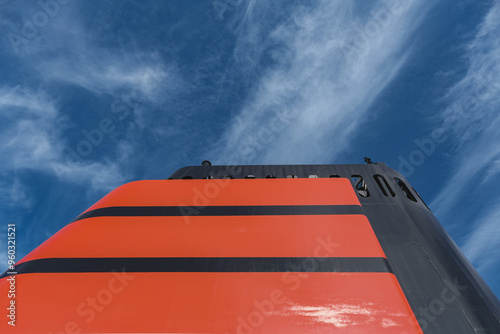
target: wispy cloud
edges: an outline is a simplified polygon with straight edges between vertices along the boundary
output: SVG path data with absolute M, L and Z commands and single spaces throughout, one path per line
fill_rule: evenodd
M 500 27 L 500 2 L 495 2 L 479 26 L 475 38 L 464 48 L 468 69 L 462 79 L 449 90 L 444 99 L 448 104 L 442 115 L 445 124 L 454 135 L 455 151 L 452 162 L 454 166 L 447 182 L 440 193 L 436 196 L 431 205 L 436 208 L 436 214 L 446 220 L 448 228 L 454 228 L 451 222 L 456 212 L 463 209 L 465 202 L 480 217 L 476 221 L 468 222 L 466 229 L 472 230 L 463 245 L 464 251 L 472 262 L 481 270 L 485 270 L 494 264 L 498 265 L 498 258 L 491 255 L 498 249 L 500 237 L 500 207 L 493 208 L 487 203 L 498 203 L 500 199 L 498 192 L 493 191 L 500 180 L 500 131 L 500 115 L 497 110 L 500 103 L 500 42 L 498 38 Z
M 12 172 L 29 171 L 55 175 L 62 181 L 89 186 L 95 190 L 111 189 L 126 181 L 131 176 L 126 172 L 128 159 L 133 155 L 136 131 L 127 131 L 131 129 L 143 129 L 152 123 L 151 119 L 155 112 L 173 95 L 186 88 L 174 62 L 167 61 L 157 49 L 142 49 L 133 39 L 124 44 L 120 41 L 106 39 L 109 43 L 103 43 L 103 35 L 115 21 L 104 21 L 97 27 L 93 26 L 84 12 L 89 10 L 87 3 L 73 2 L 58 7 L 43 26 L 33 26 L 31 30 L 32 23 L 25 23 L 33 16 L 33 12 L 42 11 L 41 7 L 34 2 L 16 2 L 0 20 L 3 30 L 20 38 L 21 42 L 2 45 L 4 54 L 8 55 L 25 69 L 17 78 L 18 85 L 13 87 L 11 83 L 0 86 L 0 101 L 1 117 L 6 120 L 0 127 L 0 138 L 3 144 L 0 150 L 2 157 L 0 165 L 8 181 Z M 130 109 L 126 119 L 115 120 L 113 127 L 121 129 L 113 132 L 113 136 L 106 137 L 106 149 L 112 151 L 104 157 L 100 155 L 74 157 L 76 149 L 75 145 L 71 148 L 68 143 L 86 139 L 81 132 L 87 129 L 74 120 L 93 117 L 98 120 L 94 127 L 99 127 L 99 121 L 119 110 L 114 115 L 122 115 L 119 109 Z M 63 104 L 76 95 L 62 95 L 61 91 L 67 92 L 69 88 L 86 89 L 91 97 L 106 107 L 107 115 L 103 116 L 92 110 L 80 110 L 76 108 L 63 108 Z M 160 130 L 160 125 L 153 124 L 149 130 L 153 133 Z
M 68 59 L 64 56 L 40 62 L 36 67 L 38 71 L 45 79 L 68 85 L 75 85 L 96 93 L 116 94 L 117 91 L 136 91 L 136 98 L 141 98 L 149 102 L 160 103 L 167 83 L 178 79 L 173 69 L 168 69 L 160 62 L 156 63 L 152 60 L 139 61 L 130 57 L 122 57 L 112 54 L 105 50 L 98 51 L 94 49 L 83 55 L 78 56 L 77 59 Z M 85 55 L 92 55 L 90 58 Z
M 64 146 L 65 140 L 62 133 L 65 123 L 65 118 L 58 110 L 57 102 L 53 99 L 43 90 L 32 90 L 16 86 L 18 87 L 0 87 L 0 100 L 2 124 L 0 131 L 0 140 L 3 144 L 0 148 L 0 154 L 2 158 L 0 162 L 4 182 L 10 184 L 11 203 L 17 203 L 22 194 L 22 186 L 17 178 L 12 179 L 12 174 L 24 171 L 33 171 L 58 176 L 61 180 L 79 184 L 88 183 L 92 185 L 93 189 L 108 189 L 121 183 L 125 178 L 119 167 L 113 162 L 78 161 L 69 165 L 64 155 Z
M 478 219 L 474 224 L 474 231 L 469 236 L 462 248 L 465 254 L 478 270 L 482 271 L 486 271 L 494 266 L 497 267 L 499 261 L 497 254 L 500 247 L 500 206 L 489 209 L 489 213 L 485 216 Z
M 454 159 L 455 170 L 444 188 L 436 197 L 431 205 L 438 208 L 437 213 L 445 215 L 465 193 L 465 189 L 470 189 L 472 182 L 480 183 L 497 175 L 500 170 L 496 162 L 500 157 L 500 134 L 498 130 L 500 123 L 500 115 L 496 107 L 500 104 L 500 42 L 497 36 L 500 26 L 500 3 L 496 2 L 490 10 L 479 27 L 476 35 L 470 44 L 466 46 L 466 59 L 468 63 L 468 69 L 464 77 L 450 89 L 445 98 L 450 104 L 443 113 L 443 118 L 445 123 L 455 135 L 456 150 L 457 154 Z
M 315 7 L 296 7 L 289 19 L 275 27 L 269 35 L 259 39 L 254 27 L 258 27 L 258 14 L 259 3 L 252 3 L 241 11 L 241 20 L 239 40 L 234 54 L 261 57 L 263 45 L 274 50 L 269 54 L 271 64 L 262 76 L 258 78 L 252 92 L 211 155 L 220 163 L 309 163 L 328 162 L 349 147 L 349 140 L 364 122 L 366 113 L 374 100 L 397 75 L 406 62 L 411 51 L 408 37 L 415 33 L 427 8 L 419 1 L 394 1 L 372 4 L 370 8 L 361 10 L 352 2 L 319 1 Z
M 14 43 L 5 49 L 13 56 L 17 57 L 26 67 L 31 69 L 28 79 L 35 79 L 49 84 L 56 83 L 81 87 L 97 94 L 111 94 L 116 96 L 134 91 L 137 98 L 156 104 L 163 102 L 166 92 L 183 88 L 183 79 L 178 75 L 175 63 L 165 63 L 158 49 L 140 49 L 133 40 L 123 43 L 113 40 L 103 43 L 103 36 L 114 22 L 103 22 L 98 26 L 93 25 L 83 13 L 89 10 L 87 2 L 73 2 L 66 5 L 61 5 L 42 27 L 37 27 L 28 19 L 36 9 L 43 12 L 41 7 L 32 3 L 19 3 L 8 11 L 10 15 L 1 22 L 4 30 L 19 37 L 23 42 Z
M 0 204 L 5 207 L 28 208 L 32 206 L 33 200 L 28 188 L 20 181 L 18 177 L 14 176 L 15 177 L 0 177 L 0 189 L 3 189 L 0 193 Z

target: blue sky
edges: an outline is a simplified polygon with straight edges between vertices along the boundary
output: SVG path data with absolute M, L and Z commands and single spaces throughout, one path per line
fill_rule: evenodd
M 405 174 L 496 294 L 500 296 L 500 192 L 496 191 L 500 184 L 500 1 L 245 1 L 233 0 L 199 1 L 154 1 L 0 0 L 0 216 L 3 226 L 0 242 L 0 263 L 6 263 L 6 224 L 17 223 L 18 254 L 21 258 L 116 186 L 133 180 L 166 178 L 179 167 L 209 159 L 216 164 L 362 163 L 364 155 L 383 162 Z

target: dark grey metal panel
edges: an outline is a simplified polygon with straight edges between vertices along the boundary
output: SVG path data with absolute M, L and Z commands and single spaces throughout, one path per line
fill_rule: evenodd
M 500 333 L 500 302 L 417 194 L 410 190 L 417 202 L 408 198 L 395 181 L 395 177 L 400 179 L 411 189 L 411 185 L 401 174 L 382 163 L 362 165 L 295 165 L 193 166 L 181 168 L 170 176 L 171 179 L 194 178 L 221 178 L 225 177 L 244 178 L 251 175 L 257 178 L 275 177 L 284 178 L 293 175 L 302 178 L 313 176 L 326 178 L 334 175 L 349 178 L 353 175 L 360 175 L 365 181 L 370 193 L 369 197 L 358 196 L 361 203 L 363 212 L 368 218 L 377 236 L 391 266 L 425 334 L 464 333 Z M 377 174 L 383 176 L 392 189 L 394 196 L 386 189 L 386 197 L 373 177 Z

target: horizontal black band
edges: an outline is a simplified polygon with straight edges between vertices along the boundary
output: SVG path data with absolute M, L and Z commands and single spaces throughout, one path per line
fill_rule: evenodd
M 166 257 L 164 258 L 53 258 L 32 260 L 16 265 L 17 275 L 29 273 L 72 273 L 125 271 L 126 272 L 391 272 L 387 259 L 378 257 L 252 257 L 232 257 L 216 258 L 194 257 L 178 258 Z M 6 271 L 0 278 L 9 276 Z
M 92 217 L 113 216 L 211 216 L 276 215 L 331 215 L 354 214 L 362 214 L 360 205 L 284 205 L 282 206 L 208 206 L 204 207 L 186 206 L 121 206 L 100 208 L 86 212 L 77 217 L 74 221 Z

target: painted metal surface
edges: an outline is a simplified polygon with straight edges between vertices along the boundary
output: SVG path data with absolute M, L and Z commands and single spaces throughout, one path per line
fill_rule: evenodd
M 362 214 L 359 201 L 348 179 L 223 179 L 138 181 L 117 188 L 19 262 L 16 269 L 18 317 L 16 329 L 0 324 L 0 332 L 26 333 L 288 333 L 422 333 L 415 317 L 366 216 Z M 9 287 L 5 273 L 0 282 L 0 296 L 5 296 Z
M 283 178 L 294 176 L 301 178 L 316 177 L 321 178 L 362 176 L 371 196 L 365 198 L 358 193 L 363 212 L 367 217 L 418 321 L 425 334 L 470 333 L 500 333 L 500 302 L 485 282 L 473 267 L 411 186 L 404 176 L 382 163 L 362 165 L 302 165 L 224 166 L 192 166 L 181 168 L 170 176 L 173 179 L 219 177 L 245 178 L 248 174 L 258 178 L 274 177 Z M 386 196 L 374 178 L 377 175 L 383 176 L 394 195 L 386 188 Z M 409 198 L 394 178 L 401 180 L 410 191 Z
M 500 333 L 500 303 L 403 176 L 383 164 L 355 165 L 245 166 L 205 166 L 180 168 L 167 180 L 137 181 L 115 189 L 19 262 L 17 280 L 18 323 L 15 329 L 0 322 L 0 333 L 400 333 Z M 0 302 L 7 305 L 8 276 L 4 273 L 0 279 Z

